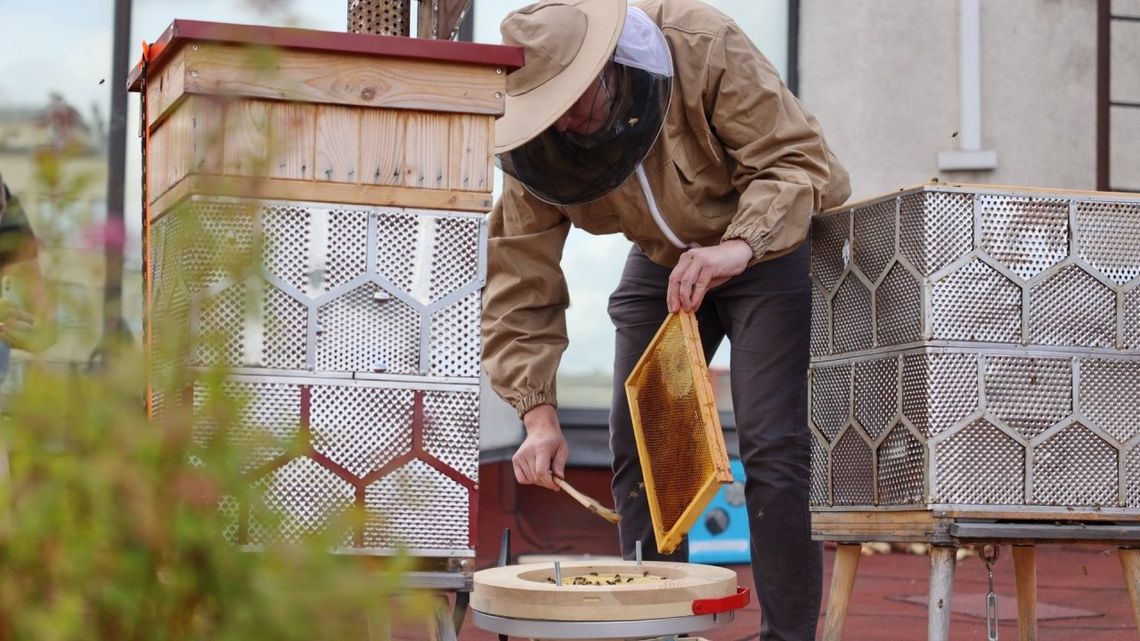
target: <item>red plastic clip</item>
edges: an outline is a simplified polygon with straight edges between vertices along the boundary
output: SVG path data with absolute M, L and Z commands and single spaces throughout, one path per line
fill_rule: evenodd
M 692 602 L 692 608 L 693 614 L 697 615 L 716 614 L 738 609 L 747 605 L 750 601 L 750 593 L 747 587 L 738 587 L 735 595 L 725 597 L 708 599 L 697 599 Z

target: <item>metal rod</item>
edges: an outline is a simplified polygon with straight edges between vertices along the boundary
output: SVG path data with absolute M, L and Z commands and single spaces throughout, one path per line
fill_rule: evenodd
M 950 621 L 952 588 L 955 566 L 956 547 L 934 546 L 931 550 L 930 561 L 931 565 L 928 619 L 928 641 L 948 641 Z
M 1111 33 L 1111 0 L 1098 0 L 1097 4 L 1096 99 L 1096 133 L 1095 170 L 1096 190 L 1108 190 L 1110 181 L 1110 122 L 1111 112 L 1109 104 L 1111 100 L 1110 83 L 1111 49 L 1110 45 Z
M 642 549 L 642 542 L 639 540 L 635 542 L 635 555 L 636 563 L 639 567 L 642 563 L 643 558 Z
M 108 131 L 108 168 L 104 246 L 105 262 L 102 341 L 105 352 L 115 342 L 121 340 L 122 308 L 123 248 L 125 239 L 124 213 L 127 130 L 127 77 L 129 69 L 130 32 L 132 8 L 132 0 L 114 0 L 114 15 L 112 65 L 110 86 L 111 96 L 111 107 Z
M 786 72 L 788 89 L 794 95 L 799 95 L 800 73 L 800 53 L 799 48 L 801 8 L 799 0 L 788 0 L 787 59 L 787 67 Z
M 562 579 L 560 562 L 555 560 L 554 565 L 555 585 L 562 585 Z
M 510 549 L 510 528 L 504 528 L 501 539 L 499 560 L 498 561 L 498 566 L 503 567 L 509 565 L 511 556 Z
M 981 130 L 981 58 L 980 51 L 981 9 L 980 0 L 961 0 L 960 9 L 960 60 L 959 64 L 960 116 L 960 129 L 958 140 L 963 151 L 977 151 L 982 149 Z

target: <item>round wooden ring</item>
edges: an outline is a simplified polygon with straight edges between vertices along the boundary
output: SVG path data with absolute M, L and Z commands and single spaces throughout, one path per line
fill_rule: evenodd
M 707 565 L 653 561 L 646 561 L 639 565 L 634 561 L 569 561 L 560 564 L 563 578 L 594 573 L 601 575 L 635 575 L 645 573 L 663 578 L 659 581 L 642 583 L 631 582 L 612 585 L 554 585 L 554 565 L 550 563 L 518 565 L 492 568 L 475 573 L 470 607 L 482 613 L 512 618 L 559 621 L 613 621 L 640 620 L 693 615 L 692 602 L 698 599 L 722 598 L 736 594 L 737 576 L 733 570 Z

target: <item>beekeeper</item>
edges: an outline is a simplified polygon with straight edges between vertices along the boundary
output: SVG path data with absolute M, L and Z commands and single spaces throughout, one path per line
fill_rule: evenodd
M 550 474 L 562 474 L 569 450 L 558 421 L 555 374 L 567 342 L 565 311 L 570 301 L 559 259 L 571 224 L 594 234 L 623 233 L 633 244 L 608 310 L 616 332 L 610 439 L 622 554 L 631 559 L 637 540 L 647 552 L 656 549 L 623 382 L 670 311 L 695 310 L 708 357 L 726 336 L 730 341 L 731 390 L 743 465 L 757 595 L 763 611 L 761 640 L 814 640 L 823 582 L 821 548 L 809 538 L 810 441 L 806 393 L 811 305 L 807 235 L 813 213 L 842 203 L 850 193 L 848 175 L 825 143 L 818 123 L 782 83 L 773 67 L 730 17 L 696 0 L 648 0 L 629 7 L 624 0 L 551 0 L 509 13 L 500 26 L 504 44 L 523 47 L 526 65 L 508 75 L 505 113 L 495 126 L 495 154 L 507 177 L 490 218 L 488 278 L 484 293 L 484 364 L 495 390 L 519 412 L 527 434 L 512 460 L 517 482 L 555 488 Z M 687 548 L 683 545 L 668 560 L 686 560 Z

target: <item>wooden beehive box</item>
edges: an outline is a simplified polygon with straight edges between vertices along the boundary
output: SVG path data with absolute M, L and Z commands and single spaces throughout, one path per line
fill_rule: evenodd
M 491 206 L 493 122 L 503 111 L 506 73 L 522 64 L 522 50 L 494 45 L 176 20 L 151 48 L 149 59 L 132 70 L 130 88 L 144 93 L 147 130 L 147 198 L 152 219 L 191 195 L 231 196 L 475 211 L 487 211 Z
M 146 224 L 144 228 L 147 334 L 152 380 L 147 409 L 160 423 L 176 409 L 193 410 L 208 394 L 200 375 L 216 365 L 227 366 L 226 392 L 245 401 L 229 432 L 258 500 L 222 499 L 226 538 L 234 544 L 255 546 L 322 533 L 346 554 L 473 558 L 477 497 L 481 289 L 485 274 L 486 222 L 481 214 L 491 208 L 493 125 L 503 109 L 507 73 L 523 61 L 518 48 L 369 35 L 175 21 L 132 73 L 131 88 L 143 95 Z M 195 423 L 195 444 L 209 440 L 210 421 Z M 210 452 L 196 445 L 191 460 L 207 461 Z M 365 519 L 344 519 L 354 507 Z

